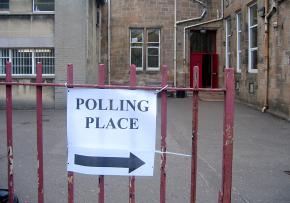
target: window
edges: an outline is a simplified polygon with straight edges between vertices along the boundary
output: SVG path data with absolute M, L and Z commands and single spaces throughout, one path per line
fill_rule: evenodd
M 11 61 L 12 63 L 12 74 L 17 75 L 35 75 L 36 73 L 36 63 L 41 62 L 43 66 L 43 74 L 49 75 L 53 75 L 54 73 L 54 49 L 0 49 L 0 74 L 5 74 L 5 64 L 7 60 Z
M 237 66 L 236 64 L 237 68 L 237 72 L 241 72 L 241 59 L 242 61 L 241 56 L 242 52 L 241 47 L 241 39 L 242 29 L 241 12 L 240 12 L 236 14 L 236 18 L 237 34 Z
M 54 10 L 54 0 L 33 0 L 33 11 L 36 12 L 53 12 Z
M 257 4 L 252 4 L 254 5 L 249 6 L 248 11 L 248 32 L 249 37 L 248 52 L 248 71 L 252 73 L 257 73 L 258 50 L 257 37 L 257 29 L 258 25 L 257 18 Z
M 138 70 L 139 69 L 143 69 L 143 52 L 144 32 L 143 34 L 144 30 L 142 29 L 131 29 L 130 34 L 130 59 L 131 64 L 135 64 Z
M 231 66 L 231 57 L 230 46 L 231 48 L 230 41 L 230 37 L 232 36 L 231 33 L 231 20 L 229 16 L 226 20 L 226 68 L 232 67 Z
M 9 58 L 9 49 L 0 49 L 0 74 L 5 74 L 5 67 L 6 61 L 7 61 L 11 60 Z
M 9 10 L 9 0 L 0 0 L 0 11 L 3 10 Z
M 148 29 L 147 32 L 147 41 L 148 39 L 147 46 L 147 69 L 150 70 L 159 69 L 160 65 L 160 29 Z
M 145 43 L 144 34 L 144 29 L 142 28 L 137 28 L 133 29 L 130 29 L 130 62 L 131 64 L 135 64 L 137 68 L 137 70 L 144 70 L 146 66 L 147 71 L 148 70 L 159 70 L 160 68 L 160 29 L 155 29 L 151 28 L 146 30 L 146 41 Z M 146 64 L 144 64 L 144 57 L 146 60 Z M 147 50 L 145 54 L 143 50 Z

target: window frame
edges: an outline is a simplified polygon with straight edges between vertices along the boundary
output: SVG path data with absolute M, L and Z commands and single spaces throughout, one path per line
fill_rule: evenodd
M 142 63 L 141 61 L 142 66 L 140 67 L 138 67 L 135 63 L 136 67 L 136 70 L 143 70 L 144 66 L 144 29 L 142 28 L 131 28 L 129 29 L 130 35 L 129 39 L 130 41 L 130 53 L 129 62 L 131 66 L 132 64 L 132 48 L 138 48 L 142 50 L 142 55 L 141 53 L 142 59 Z M 142 30 L 142 42 L 136 42 L 141 44 L 141 46 L 133 46 L 131 45 L 135 43 L 133 42 L 132 41 L 132 30 Z
M 147 29 L 146 30 L 147 37 L 146 48 L 146 70 L 151 71 L 159 71 L 160 69 L 160 45 L 161 29 L 159 28 L 149 28 Z M 149 67 L 148 59 L 149 57 L 148 51 L 150 48 L 153 49 L 158 49 L 158 67 Z M 149 42 L 148 38 L 149 39 L 148 35 L 150 30 L 158 30 L 158 42 L 150 42 Z M 156 44 L 158 43 L 158 47 L 154 46 L 149 46 L 149 44 Z
M 226 26 L 226 33 L 225 31 L 226 45 L 225 51 L 226 59 L 225 68 L 230 68 L 230 59 L 231 55 L 230 46 L 230 37 L 232 36 L 231 31 L 231 20 L 230 16 L 225 19 L 226 23 L 225 22 Z
M 236 32 L 237 38 L 236 36 L 237 42 L 237 48 L 236 52 L 237 51 L 236 55 L 237 59 L 236 70 L 238 73 L 241 73 L 241 67 L 242 55 L 241 57 L 242 53 L 241 44 L 242 26 L 241 24 L 242 16 L 242 12 L 240 11 L 236 13 Z
M 35 3 L 36 0 L 33 0 L 32 7 L 33 14 L 34 13 L 54 13 L 55 11 L 55 0 L 54 1 L 54 10 L 52 11 L 43 11 L 35 10 L 35 5 L 36 1 Z
M 0 12 L 3 12 L 11 10 L 10 9 L 10 0 L 8 0 L 8 3 L 5 3 L 9 6 L 6 8 L 1 8 L 0 6 Z M 0 3 L 4 5 L 6 4 L 2 3 Z
M 252 66 L 252 53 L 256 51 L 257 51 L 257 67 L 258 65 L 258 41 L 257 43 L 257 47 L 252 47 L 252 43 L 253 39 L 252 34 L 252 29 L 258 27 L 258 21 L 257 19 L 257 24 L 251 25 L 251 21 L 253 17 L 252 18 L 251 11 L 252 11 L 251 9 L 255 6 L 257 6 L 257 3 L 254 3 L 248 6 L 248 72 L 251 73 L 258 73 L 258 67 L 254 68 Z M 258 38 L 258 33 L 256 37 Z M 257 9 L 256 12 L 258 12 Z M 257 31 L 258 32 L 258 28 Z
M 23 56 L 17 57 L 15 57 L 15 59 L 19 58 L 21 65 L 20 64 L 19 70 L 23 73 L 15 73 L 14 68 L 17 68 L 16 64 L 14 67 L 12 64 L 12 76 L 27 77 L 32 76 L 36 76 L 36 60 L 41 58 L 50 59 L 51 59 L 52 64 L 49 65 L 53 68 L 52 69 L 53 73 L 44 73 L 41 75 L 46 76 L 55 76 L 55 57 L 54 48 L 48 47 L 50 48 L 0 48 L 1 50 L 3 49 L 7 49 L 9 52 L 9 57 L 0 57 L 3 58 L 9 58 L 9 62 L 13 63 L 13 59 L 14 59 L 13 55 L 13 51 L 16 51 L 23 50 L 23 52 L 30 52 L 31 54 L 31 73 L 24 74 L 23 67 L 21 67 L 22 64 L 23 66 L 23 59 L 28 58 Z M 41 50 L 52 50 L 49 52 L 53 52 L 53 54 L 49 56 L 36 56 L 36 54 L 39 50 L 41 53 L 45 53 L 46 52 L 41 52 Z M 1 74 L 0 72 L 0 76 L 5 76 L 5 64 L 4 66 L 4 70 Z M 46 69 L 45 64 L 43 64 L 43 69 Z

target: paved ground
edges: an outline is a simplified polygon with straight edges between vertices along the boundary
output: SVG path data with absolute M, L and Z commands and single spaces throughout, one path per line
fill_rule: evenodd
M 267 114 L 262 113 L 240 104 L 236 104 L 235 125 L 234 159 L 233 178 L 233 202 L 244 203 L 290 203 L 290 176 L 283 171 L 290 171 L 290 123 Z M 198 190 L 197 203 L 213 203 L 217 201 L 221 180 L 221 171 L 223 106 L 223 102 L 200 102 L 200 117 L 198 155 Z M 61 110 L 53 111 L 44 111 L 44 139 L 45 179 L 45 200 L 49 203 L 57 203 L 66 202 L 67 193 L 66 184 L 66 112 Z M 30 203 L 37 202 L 36 173 L 36 120 L 34 111 L 24 111 L 16 110 L 14 116 L 15 190 L 21 201 Z M 183 99 L 169 99 L 168 128 L 168 151 L 190 154 L 191 148 L 191 97 Z M 167 196 L 167 202 L 172 203 L 189 202 L 190 176 L 190 158 L 171 155 L 168 155 Z M 136 184 L 137 192 L 136 196 L 137 202 L 146 203 L 159 202 L 159 171 L 160 159 L 156 153 L 155 172 L 154 177 L 137 178 Z M 97 202 L 97 177 L 77 174 L 75 181 L 75 202 Z M 106 202 L 120 203 L 128 202 L 128 178 L 122 177 L 105 177 Z M 5 111 L 0 111 L 0 188 L 6 187 L 7 179 L 7 163 L 5 155 L 6 150 Z M 160 133 L 158 129 L 156 149 L 159 149 Z

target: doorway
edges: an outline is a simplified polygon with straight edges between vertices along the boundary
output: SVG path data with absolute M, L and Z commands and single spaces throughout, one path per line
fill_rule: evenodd
M 197 31 L 192 31 L 190 38 L 190 51 L 191 49 L 190 58 L 190 87 L 192 87 L 192 83 L 193 67 L 198 65 L 199 69 L 199 88 L 218 88 L 218 56 L 216 52 L 216 31 L 204 30 L 199 30 Z

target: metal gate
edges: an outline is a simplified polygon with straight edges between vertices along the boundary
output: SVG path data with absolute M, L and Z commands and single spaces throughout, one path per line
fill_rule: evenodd
M 137 86 L 136 75 L 136 66 L 131 64 L 130 71 L 130 85 L 105 85 L 105 65 L 99 65 L 99 76 L 98 84 L 77 84 L 73 82 L 73 64 L 67 66 L 67 83 L 42 83 L 42 64 L 38 63 L 36 73 L 36 83 L 28 83 L 12 82 L 11 62 L 6 62 L 6 81 L 0 84 L 6 86 L 6 119 L 7 141 L 8 178 L 9 203 L 13 203 L 14 192 L 13 169 L 13 136 L 12 127 L 13 123 L 12 112 L 12 86 L 22 85 L 25 86 L 36 86 L 37 130 L 37 156 L 38 166 L 37 170 L 38 190 L 38 203 L 44 203 L 43 173 L 43 137 L 42 114 L 42 88 L 47 86 L 54 87 L 65 87 L 94 88 L 123 89 L 129 89 L 156 90 L 161 94 L 161 162 L 160 171 L 160 203 L 166 203 L 166 165 L 167 155 L 166 157 L 167 147 L 166 139 L 167 133 L 167 92 L 186 91 L 192 93 L 192 139 L 191 174 L 191 182 L 190 203 L 196 202 L 197 164 L 197 150 L 198 128 L 198 110 L 199 112 L 198 95 L 199 92 L 224 92 L 224 115 L 223 138 L 222 182 L 222 187 L 219 194 L 218 203 L 231 203 L 232 175 L 233 143 L 234 97 L 234 73 L 233 69 L 225 69 L 225 84 L 224 88 L 211 89 L 199 88 L 198 83 L 199 73 L 197 65 L 194 67 L 192 81 L 193 87 L 187 88 L 168 87 L 168 67 L 165 65 L 162 66 L 162 78 L 161 86 Z M 74 202 L 74 176 L 73 172 L 67 172 L 68 196 L 68 203 Z M 105 199 L 105 189 L 104 184 L 105 180 L 105 176 L 99 176 L 98 191 L 98 203 L 104 203 Z M 135 176 L 129 177 L 128 188 L 129 186 L 128 202 L 135 203 Z

